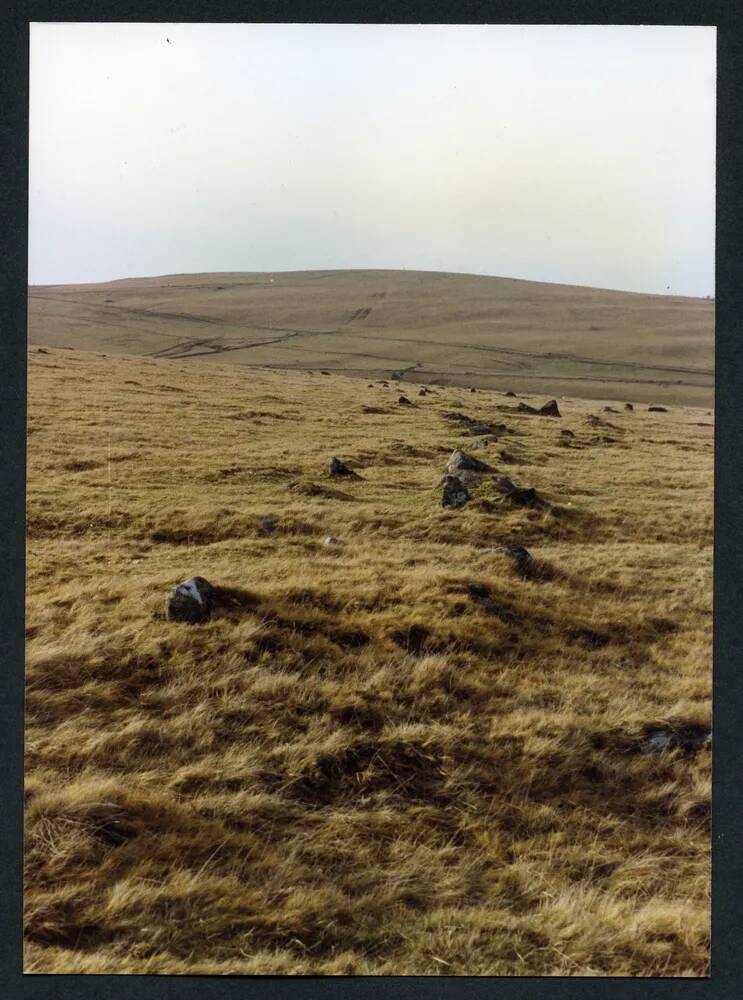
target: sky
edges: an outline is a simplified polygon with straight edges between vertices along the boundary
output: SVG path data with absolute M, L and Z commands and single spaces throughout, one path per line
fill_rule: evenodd
M 475 273 L 634 291 L 696 296 L 714 295 L 715 97 L 715 28 L 703 27 L 35 23 L 31 26 L 29 227 L 29 283 L 75 283 L 174 273 L 359 268 L 384 268 Z

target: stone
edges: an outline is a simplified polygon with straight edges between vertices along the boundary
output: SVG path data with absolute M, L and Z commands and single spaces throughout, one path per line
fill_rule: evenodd
M 484 584 L 474 581 L 467 582 L 467 591 L 471 599 L 487 614 L 497 616 L 506 621 L 510 620 L 511 616 L 492 598 L 489 588 Z
M 470 494 L 459 478 L 451 475 L 447 475 L 444 480 L 441 504 L 443 507 L 456 508 L 462 508 L 470 499 Z
M 413 406 L 412 402 L 406 396 L 402 395 L 398 397 L 398 404 L 408 406 Z
M 206 620 L 212 611 L 215 593 L 213 586 L 203 577 L 197 576 L 186 580 L 179 584 L 169 593 L 166 603 L 166 616 L 169 620 L 196 623 Z
M 529 552 L 525 547 L 518 545 L 501 546 L 488 550 L 494 554 L 503 555 L 510 559 L 513 563 L 516 569 L 521 573 L 526 572 L 533 563 L 533 558 Z
M 614 413 L 618 413 L 619 411 L 612 407 L 607 405 L 603 407 L 602 412 Z
M 504 393 L 505 397 L 515 398 L 516 395 L 515 392 L 509 390 Z
M 326 536 L 323 541 L 323 545 L 327 547 L 333 547 L 340 546 L 343 544 L 341 540 L 334 536 Z
M 540 415 L 559 417 L 561 416 L 556 399 L 552 399 L 543 405 L 538 411 Z
M 694 753 L 704 748 L 711 746 L 711 728 L 694 724 L 679 727 L 665 726 L 648 727 L 639 745 L 640 753 L 651 754 L 670 752 L 677 750 L 681 750 L 686 754 Z
M 470 388 L 470 393 L 475 393 L 476 391 L 476 389 L 474 388 Z
M 486 463 L 460 450 L 454 450 L 449 459 L 446 466 L 446 472 L 450 475 L 458 475 L 464 471 L 468 471 L 480 474 L 493 471 L 492 467 Z
M 516 408 L 517 412 L 527 413 L 532 414 L 536 414 L 538 411 L 533 407 L 527 404 L 520 400 Z
M 633 404 L 629 403 L 625 403 L 624 405 L 624 409 L 628 411 L 633 411 L 634 409 Z
M 498 478 L 495 484 L 498 489 L 506 498 L 517 506 L 540 507 L 545 507 L 544 501 L 539 496 L 534 488 L 522 488 L 518 487 L 507 477 L 503 476 Z
M 336 457 L 333 457 L 330 462 L 329 473 L 330 476 L 351 478 L 356 479 L 361 479 L 362 477 L 352 470 L 344 463 Z
M 656 405 L 652 405 L 648 407 L 648 412 L 668 412 L 667 408 L 660 406 Z
M 497 433 L 496 427 L 490 424 L 484 423 L 475 423 L 468 425 L 465 433 L 472 436 L 483 436 Z M 505 430 L 505 425 L 498 425 L 504 428 Z
M 564 438 L 571 438 L 569 439 L 575 438 L 575 433 L 568 429 L 562 429 L 560 432 L 560 436 Z
M 257 519 L 261 530 L 267 533 L 271 533 L 275 531 L 280 519 L 278 515 L 272 514 L 266 515 L 258 515 Z
M 326 370 L 322 370 L 321 373 L 321 374 L 325 376 L 329 376 L 331 374 L 330 372 Z

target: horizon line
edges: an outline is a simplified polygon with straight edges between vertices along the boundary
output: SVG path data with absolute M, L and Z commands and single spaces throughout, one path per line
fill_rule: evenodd
M 660 297 L 693 299 L 701 301 L 715 301 L 715 294 L 695 295 L 665 291 L 659 292 L 649 292 L 630 289 L 519 277 L 509 275 L 472 272 L 400 267 L 395 268 L 367 267 L 359 266 L 342 268 L 278 268 L 263 270 L 241 270 L 187 271 L 167 272 L 158 274 L 138 275 L 87 281 L 45 282 L 27 282 L 27 288 L 62 287 L 85 285 L 102 285 L 125 281 L 152 280 L 166 278 L 189 277 L 200 275 L 249 275 L 296 274 L 327 273 L 340 274 L 357 271 L 368 272 L 425 274 L 515 281 L 533 284 L 553 285 L 559 287 L 577 288 L 634 295 Z

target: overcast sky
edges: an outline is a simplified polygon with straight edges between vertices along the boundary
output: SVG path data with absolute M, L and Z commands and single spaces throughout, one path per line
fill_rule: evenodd
M 150 25 L 33 24 L 31 49 L 29 282 L 78 282 L 182 272 L 360 268 L 398 268 L 469 272 L 630 290 L 695 295 L 714 295 L 715 28 L 586 26 Z

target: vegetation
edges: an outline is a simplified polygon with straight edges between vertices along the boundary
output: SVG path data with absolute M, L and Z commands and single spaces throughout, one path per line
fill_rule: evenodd
M 29 326 L 32 343 L 206 361 L 226 362 L 384 378 L 395 375 L 423 382 L 603 399 L 629 398 L 650 403 L 712 407 L 714 384 L 714 302 L 702 299 L 631 293 L 475 275 L 401 271 L 351 270 L 294 272 L 175 275 L 82 285 L 31 287 L 29 294 Z
M 558 398 L 562 418 L 513 413 L 503 392 L 443 388 L 399 406 L 399 387 L 343 377 L 33 347 L 30 351 L 27 616 L 26 959 L 27 972 L 702 976 L 708 973 L 710 753 L 639 753 L 646 726 L 710 724 L 713 422 L 704 410 L 681 407 L 604 414 L 596 401 Z M 440 478 L 453 448 L 471 453 L 545 499 L 541 510 L 510 504 L 486 474 L 463 509 L 442 509 Z M 197 573 L 219 588 L 219 604 L 207 623 L 191 625 L 165 620 L 165 598 L 172 585 Z M 482 449 L 457 413 L 509 428 Z M 528 574 L 491 548 L 524 544 L 535 558 Z M 335 455 L 363 478 L 329 478 L 326 470 Z M 524 401 L 538 407 L 554 394 L 551 388 Z

